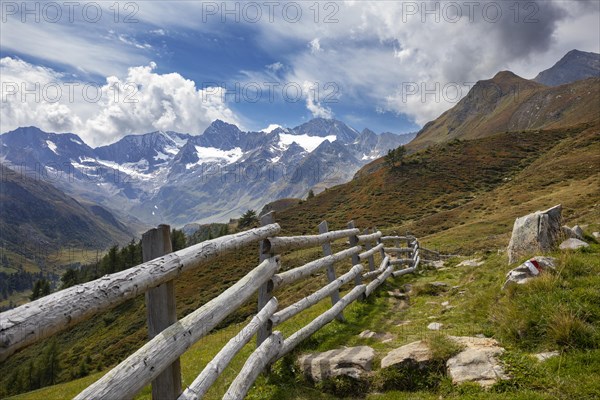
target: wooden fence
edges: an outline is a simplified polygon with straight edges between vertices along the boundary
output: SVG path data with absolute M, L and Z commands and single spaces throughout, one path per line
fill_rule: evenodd
M 334 319 L 343 320 L 343 310 L 354 301 L 368 297 L 388 278 L 414 272 L 419 266 L 421 253 L 432 251 L 421 249 L 415 236 L 384 236 L 376 229 L 360 232 L 351 221 L 344 230 L 329 231 L 326 221 L 319 224 L 319 234 L 282 237 L 277 235 L 281 230 L 270 213 L 261 219 L 261 227 L 203 242 L 176 252 L 171 251 L 168 225 L 162 225 L 144 234 L 142 241 L 144 262 L 138 266 L 66 289 L 0 314 L 0 361 L 22 348 L 64 330 L 92 316 L 142 294 L 146 297 L 149 337 L 146 344 L 78 395 L 75 399 L 125 399 L 133 397 L 150 382 L 154 399 L 201 399 L 237 353 L 256 335 L 257 346 L 225 394 L 224 399 L 242 399 L 260 374 L 278 359 L 289 353 L 302 341 Z M 173 281 L 184 272 L 205 265 L 217 257 L 258 243 L 260 258 L 259 265 L 218 296 L 181 319 L 176 319 Z M 188 388 L 182 391 L 179 358 L 187 349 L 208 333 L 228 316 L 250 300 L 258 292 L 258 311 L 248 324 L 221 349 Z M 325 270 L 328 283 L 320 289 L 281 310 L 273 293 L 285 286 L 306 279 Z M 327 297 L 331 298 L 331 307 L 308 324 L 286 338 L 274 328 Z M 321 247 L 324 256 L 299 267 L 282 271 L 282 254 L 290 250 Z M 349 270 L 337 277 L 334 264 L 350 259 Z M 333 254 L 331 243 L 344 238 L 348 247 Z M 351 282 L 354 287 L 342 295 L 341 288 Z M 375 254 L 381 261 L 376 265 Z

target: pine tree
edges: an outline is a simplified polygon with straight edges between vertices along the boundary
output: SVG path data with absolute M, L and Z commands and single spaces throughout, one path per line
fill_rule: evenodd
M 242 215 L 240 219 L 238 224 L 238 228 L 242 229 L 243 228 L 250 227 L 254 225 L 258 222 L 258 218 L 255 211 L 249 209 Z
M 182 230 L 172 229 L 171 234 L 172 249 L 175 251 L 180 250 L 186 247 L 186 239 L 185 234 Z

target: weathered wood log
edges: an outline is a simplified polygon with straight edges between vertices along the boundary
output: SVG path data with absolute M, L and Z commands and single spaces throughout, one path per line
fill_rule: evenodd
M 344 230 L 333 231 L 322 234 L 316 235 L 281 237 L 274 237 L 268 238 L 265 242 L 265 246 L 263 250 L 266 253 L 271 253 L 280 254 L 285 251 L 308 248 L 320 245 L 326 242 L 330 242 L 335 240 L 352 236 L 360 232 L 358 229 L 348 229 Z
M 357 246 L 358 244 L 358 239 L 356 235 L 354 234 L 349 237 L 349 242 L 350 246 Z M 359 254 L 356 254 L 352 255 L 352 266 L 359 264 L 360 264 L 360 259 L 358 255 Z M 362 284 L 362 277 L 360 274 L 355 277 L 355 285 L 357 286 Z M 354 229 L 355 227 L 354 221 L 350 221 L 346 226 L 350 229 Z
M 363 279 L 369 279 L 374 276 L 376 276 L 384 272 L 390 264 L 389 263 L 389 258 L 387 255 L 382 261 L 378 269 L 374 270 L 367 273 L 363 274 Z
M 264 261 L 257 267 L 217 297 L 169 327 L 151 340 L 93 384 L 75 397 L 79 400 L 90 399 L 104 399 L 108 400 L 130 398 L 159 375 L 162 370 L 180 356 L 192 345 L 207 334 L 230 314 L 252 297 L 259 287 L 269 280 L 279 267 L 280 262 L 278 256 Z
M 363 266 L 359 264 L 354 266 L 351 270 L 317 291 L 280 311 L 276 313 L 271 317 L 272 325 L 276 326 L 293 317 L 299 313 L 316 304 L 331 293 L 334 292 L 339 292 L 339 288 L 346 284 L 351 280 L 359 273 L 363 270 Z
M 412 258 L 402 258 L 400 259 L 396 259 L 390 260 L 390 264 L 393 265 L 397 265 L 408 264 L 412 262 Z
M 420 261 L 420 257 L 417 257 L 416 261 L 413 264 L 413 268 L 416 270 L 418 268 Z
M 327 274 L 328 282 L 334 282 L 336 279 L 336 275 L 335 268 L 334 264 L 329 264 L 326 269 Z M 332 251 L 330 242 L 326 242 L 322 244 L 322 248 L 324 256 L 328 256 L 332 255 Z M 328 223 L 324 220 L 318 225 L 319 234 L 324 234 L 328 232 Z M 333 290 L 330 295 L 331 299 L 332 306 L 336 304 L 339 300 L 339 290 Z M 344 321 L 344 317 L 341 312 L 336 318 L 340 321 Z
M 279 225 L 273 224 L 268 226 L 218 238 L 204 242 L 139 265 L 130 269 L 105 276 L 96 280 L 65 289 L 0 314 L 0 362 L 17 350 L 68 328 L 81 321 L 144 293 L 151 288 L 172 280 L 184 272 L 207 263 L 220 255 L 228 253 L 278 233 L 280 229 Z
M 418 256 L 417 259 L 415 263 L 411 267 L 400 270 L 393 272 L 393 276 L 395 277 L 403 275 L 409 273 L 415 272 L 419 264 L 420 260 L 420 259 Z
M 272 360 L 276 357 L 282 346 L 283 340 L 283 336 L 280 332 L 276 331 L 259 346 L 250 356 L 247 360 L 239 373 L 230 386 L 223 398 L 226 400 L 240 400 L 244 398 L 249 390 L 265 367 L 270 364 Z
M 334 306 L 316 318 L 307 325 L 297 331 L 285 340 L 281 350 L 277 356 L 277 360 L 291 351 L 301 342 L 325 325 L 333 320 L 337 314 L 343 310 L 346 306 L 360 297 L 363 296 L 367 286 L 363 284 L 362 285 L 356 286 L 347 294 Z
M 396 271 L 394 271 L 392 275 L 395 277 L 410 273 L 415 272 L 416 268 L 412 267 L 408 268 L 407 268 Z
M 409 247 L 399 247 L 401 248 L 395 247 L 385 247 L 384 250 L 389 253 L 395 254 L 402 253 L 411 253 L 413 250 L 413 248 Z
M 367 297 L 389 277 L 393 272 L 393 265 L 392 267 L 391 265 L 386 268 L 384 272 L 378 276 L 366 286 L 365 295 Z
M 269 280 L 258 289 L 258 300 L 257 311 L 259 311 L 270 301 L 273 296 L 272 293 L 274 289 L 272 280 Z M 272 334 L 272 327 L 270 322 L 268 319 L 263 326 L 259 328 L 257 335 L 257 347 Z M 259 261 L 261 262 L 268 258 L 273 257 L 275 253 L 269 253 L 264 251 L 266 244 L 265 240 L 261 240 L 259 248 Z M 260 217 L 260 222 L 261 226 L 266 226 L 275 223 L 274 215 L 272 211 Z
M 367 258 L 369 266 L 369 270 L 371 271 L 375 270 L 375 264 L 373 255 L 372 255 Z M 370 241 L 365 241 L 364 244 L 365 250 L 368 251 L 372 248 Z M 370 229 L 365 229 L 365 234 L 368 234 L 369 230 Z M 360 235 L 359 237 L 359 243 L 360 241 Z
M 273 277 L 274 290 L 283 286 L 304 278 L 336 262 L 340 261 L 357 254 L 362 250 L 361 246 L 357 246 L 349 249 L 343 250 L 330 256 L 326 256 L 308 263 L 304 265 L 278 274 Z
M 232 338 L 206 366 L 203 370 L 193 382 L 177 400 L 197 400 L 202 398 L 234 357 L 252 337 L 266 322 L 274 313 L 277 310 L 278 302 L 276 298 L 271 298 L 268 302 L 236 336 Z
M 357 235 L 359 243 L 364 243 L 376 241 L 378 239 L 382 237 L 382 233 L 380 231 L 376 231 L 376 232 L 369 234 Z
M 381 247 L 380 252 L 381 259 L 384 259 L 386 255 L 383 247 L 382 249 Z M 377 240 L 377 244 L 382 244 L 383 242 L 380 236 Z M 374 227 L 375 230 L 378 231 L 377 228 L 378 227 Z
M 145 295 L 149 339 L 153 338 L 165 329 L 177 321 L 174 281 L 172 280 L 147 291 Z M 142 235 L 142 260 L 146 262 L 172 252 L 172 247 L 169 225 L 160 225 L 155 229 L 151 229 Z M 181 393 L 181 373 L 180 362 L 177 358 L 173 363 L 166 368 L 152 383 L 152 399 L 176 399 Z
M 413 254 L 412 257 L 413 262 L 416 261 L 417 257 L 419 257 L 419 249 L 416 249 Z
M 401 240 L 414 239 L 414 236 L 400 236 L 395 235 L 391 236 L 385 236 L 381 237 L 381 240 L 385 241 L 396 240 Z
M 369 250 L 359 254 L 359 259 L 362 260 L 368 258 L 372 256 L 376 253 L 380 251 L 380 249 L 384 247 L 383 244 L 378 244 L 378 245 Z

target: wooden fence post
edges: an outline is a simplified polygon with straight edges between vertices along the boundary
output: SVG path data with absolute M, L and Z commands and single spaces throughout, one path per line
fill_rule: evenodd
M 385 257 L 386 256 L 384 247 L 383 246 L 380 250 L 382 261 Z M 377 243 L 378 245 L 384 242 L 382 241 L 381 237 L 377 239 Z M 375 233 L 376 232 L 378 231 L 377 227 L 373 227 Z
M 375 269 L 375 265 L 374 256 L 372 255 L 371 254 L 368 258 L 369 267 L 369 271 L 374 271 Z M 366 251 L 370 250 L 372 247 L 370 242 L 368 241 L 367 240 L 364 244 L 365 250 Z M 369 228 L 366 228 L 363 233 L 366 235 L 369 234 Z
M 327 267 L 327 274 L 328 282 L 330 283 L 336 280 L 335 266 L 332 264 Z M 322 244 L 322 249 L 325 256 L 329 256 L 332 255 L 332 251 L 330 242 L 326 242 Z M 337 291 L 332 292 L 330 298 L 331 296 L 332 308 L 338 302 L 340 298 L 339 294 L 339 290 L 335 290 Z M 318 227 L 320 235 L 328 232 L 328 225 L 327 221 L 322 221 Z M 339 313 L 336 317 L 339 321 L 344 321 L 343 313 Z
M 358 245 L 358 239 L 356 235 L 353 235 L 349 237 L 350 247 L 353 247 Z M 354 254 L 353 256 L 352 254 L 352 266 L 359 264 L 360 264 L 360 259 L 358 254 Z M 355 278 L 355 285 L 358 286 L 362 284 L 362 274 L 358 274 Z M 350 221 L 347 226 L 350 229 L 354 229 L 355 227 L 354 221 Z
M 177 321 L 174 282 L 171 280 L 147 291 L 145 295 L 147 312 L 148 330 L 149 339 L 153 338 L 165 329 Z M 158 376 L 152 383 L 152 398 L 156 400 L 162 400 L 177 399 L 181 393 L 181 377 L 180 362 L 178 358 Z M 160 225 L 155 229 L 151 229 L 142 235 L 142 249 L 143 263 L 172 252 L 170 225 Z
M 257 313 L 272 299 L 273 286 L 273 282 L 271 279 L 261 286 L 258 291 L 258 306 Z M 272 334 L 272 322 L 268 318 L 264 325 L 257 331 L 257 348 Z M 260 218 L 260 225 L 263 226 L 275 223 L 273 212 L 269 212 Z M 260 263 L 274 255 L 275 254 L 264 254 L 263 251 L 265 244 L 264 240 L 260 242 L 259 257 Z

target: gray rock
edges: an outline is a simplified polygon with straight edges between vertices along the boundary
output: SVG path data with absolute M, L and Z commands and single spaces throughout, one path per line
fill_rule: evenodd
M 575 225 L 572 229 L 572 230 L 578 239 L 583 239 L 584 233 L 583 229 L 578 225 Z
M 509 260 L 509 264 L 516 262 L 520 258 L 538 252 L 546 252 L 552 250 L 561 236 L 562 230 L 561 226 L 562 214 L 562 206 L 558 205 L 544 211 L 539 211 L 516 219 L 514 225 L 510 241 L 507 249 Z
M 540 362 L 560 355 L 561 354 L 557 351 L 553 351 L 549 352 L 545 352 L 539 353 L 534 355 Z
M 545 271 L 555 269 L 557 263 L 556 259 L 552 257 L 536 256 L 508 272 L 506 276 L 506 280 L 502 287 L 503 290 L 511 284 L 523 284 L 536 277 Z
M 562 231 L 565 238 L 577 238 L 577 234 L 573 231 L 573 229 L 565 225 L 566 226 L 562 226 Z
M 465 260 L 458 264 L 457 267 L 461 267 L 465 266 L 470 267 L 476 267 L 480 266 L 484 264 L 484 261 L 481 261 L 481 259 L 467 259 L 469 260 Z
M 588 247 L 590 245 L 589 244 L 581 240 L 575 238 L 571 238 L 564 241 L 560 244 L 559 249 L 564 250 L 576 250 L 580 248 Z
M 436 330 L 434 331 L 440 330 L 443 326 L 443 324 L 435 322 L 432 322 L 426 327 L 430 330 Z
M 600 239 L 600 232 L 593 232 L 592 235 L 595 239 Z
M 391 341 L 394 337 L 391 333 L 387 332 L 383 333 L 379 333 L 368 330 L 365 330 L 359 334 L 359 337 L 367 339 L 372 338 L 381 341 L 382 343 L 386 343 Z
M 421 367 L 423 366 L 432 359 L 432 354 L 427 344 L 423 341 L 416 341 L 391 351 L 382 359 L 381 364 L 382 369 L 394 365 L 407 365 Z
M 375 356 L 374 350 L 368 346 L 358 346 L 333 350 L 321 353 L 313 353 L 300 356 L 298 361 L 301 369 L 307 378 L 317 381 L 337 376 L 349 376 L 356 379 L 361 379 L 372 370 L 372 362 Z
M 494 339 L 487 338 L 467 337 L 448 337 L 466 348 L 447 361 L 446 365 L 448 374 L 454 384 L 460 384 L 466 382 L 474 382 L 484 387 L 489 387 L 501 379 L 509 379 L 502 365 L 497 358 L 504 350 Z

